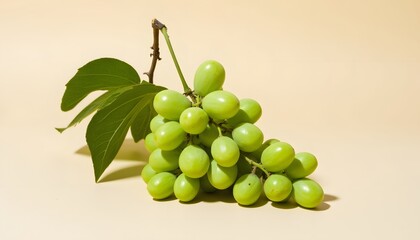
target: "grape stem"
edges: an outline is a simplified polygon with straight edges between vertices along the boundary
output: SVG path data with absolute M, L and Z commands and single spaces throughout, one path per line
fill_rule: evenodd
M 255 168 L 259 168 L 260 170 L 264 172 L 267 177 L 271 175 L 270 174 L 262 165 L 263 164 L 260 164 L 246 157 L 245 156 L 245 160 L 250 164 L 254 166 L 253 171 L 255 174 Z
M 195 101 L 196 103 L 196 98 L 193 92 L 187 83 L 182 72 L 175 54 L 170 40 L 169 36 L 167 32 L 167 27 L 163 24 L 161 22 L 159 28 L 162 33 L 164 37 L 171 55 L 173 61 L 175 65 L 176 69 L 181 81 L 184 90 L 184 94 L 191 97 L 194 103 Z
M 161 60 L 160 56 L 159 47 L 159 30 L 162 26 L 163 24 L 158 21 L 157 19 L 153 19 L 152 21 L 153 35 L 153 44 L 151 48 L 153 51 L 150 55 L 152 58 L 153 56 L 151 66 L 148 72 L 144 72 L 144 74 L 148 76 L 149 82 L 153 84 L 154 73 L 156 66 L 158 60 Z

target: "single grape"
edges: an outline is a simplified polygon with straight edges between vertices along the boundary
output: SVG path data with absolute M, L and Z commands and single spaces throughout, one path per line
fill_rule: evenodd
M 293 182 L 293 197 L 297 204 L 303 207 L 308 208 L 314 208 L 318 206 L 323 200 L 324 196 L 324 192 L 322 188 L 318 183 L 313 180 L 307 178 L 302 178 Z
M 223 85 L 225 78 L 225 71 L 223 67 L 219 62 L 212 60 L 208 60 L 204 62 L 197 68 L 194 79 L 194 91 L 199 95 L 203 97 L 209 93 L 221 89 Z
M 186 134 L 179 123 L 174 121 L 169 121 L 161 126 L 156 130 L 154 134 L 155 138 L 155 142 L 157 147 L 167 151 L 173 150 L 181 145 L 182 143 L 186 138 Z
M 302 178 L 307 176 L 314 172 L 317 167 L 318 163 L 316 158 L 313 154 L 306 152 L 299 152 L 301 153 L 296 153 L 294 159 L 291 164 L 287 167 L 286 172 L 286 174 L 290 177 L 294 179 Z
M 207 176 L 208 175 L 204 175 L 204 176 L 200 178 L 200 187 L 204 192 L 209 193 L 215 192 L 217 190 L 210 182 Z
M 149 125 L 152 132 L 155 132 L 157 128 L 158 128 L 165 123 L 169 121 L 169 120 L 166 119 L 162 116 L 158 114 L 156 116 L 151 119 L 153 120 L 151 120 Z
M 202 100 L 202 107 L 207 113 L 210 117 L 216 120 L 222 120 L 230 118 L 234 116 L 239 110 L 239 101 L 235 95 L 229 92 L 220 90 L 209 93 Z
M 211 147 L 213 141 L 219 137 L 219 132 L 216 125 L 212 124 L 207 124 L 206 128 L 205 129 L 202 133 L 199 134 L 199 139 L 201 143 L 207 147 Z
M 141 172 L 141 176 L 145 183 L 149 183 L 148 182 L 150 179 L 151 178 L 158 173 L 159 172 L 157 172 L 152 168 L 150 164 L 146 164 L 143 168 Z
M 286 176 L 278 174 L 272 174 L 265 180 L 264 185 L 264 192 L 267 198 L 272 201 L 274 202 L 278 202 L 283 201 L 289 197 L 292 191 L 292 183 Z
M 220 165 L 224 167 L 230 167 L 236 164 L 239 158 L 240 152 L 240 151 L 235 141 L 230 138 L 225 136 L 221 136 L 216 139 L 213 143 L 211 147 L 211 154 L 214 160 Z
M 164 199 L 172 195 L 173 193 L 174 184 L 177 177 L 173 174 L 168 172 L 160 172 L 162 173 L 157 173 L 157 174 L 150 178 L 147 184 L 147 189 L 149 193 L 153 198 L 158 200 L 160 199 Z
M 244 205 L 251 205 L 258 201 L 259 198 L 261 194 L 263 187 L 262 183 L 258 176 L 252 173 L 248 174 L 246 174 L 240 177 L 235 183 L 233 189 L 233 194 L 234 198 L 239 204 Z
M 281 142 L 277 139 L 269 139 L 265 141 L 264 142 L 257 150 L 252 152 L 248 154 L 253 160 L 260 162 L 261 160 L 261 156 L 263 151 L 269 146 L 274 143 Z
M 160 115 L 169 120 L 178 120 L 180 116 L 183 111 L 191 106 L 191 102 L 189 101 L 187 97 L 180 93 L 173 90 L 166 89 L 159 92 L 154 96 L 153 106 L 156 112 Z
M 187 176 L 193 178 L 199 178 L 205 175 L 208 169 L 210 164 L 210 160 L 208 155 L 203 149 L 198 146 L 194 145 L 190 145 L 183 149 L 179 158 L 179 167 L 183 173 Z
M 198 107 L 191 107 L 186 109 L 182 112 L 180 117 L 179 122 L 184 131 L 191 134 L 198 134 L 204 131 L 206 128 L 209 121 L 209 118 L 206 112 L 202 109 Z
M 213 186 L 218 189 L 223 190 L 221 189 L 226 189 L 232 185 L 235 181 L 237 176 L 237 166 L 235 165 L 231 167 L 225 167 L 221 166 L 214 160 L 212 160 L 210 164 L 210 168 L 208 170 L 207 175 L 208 179 L 212 186 Z
M 181 151 L 177 149 L 169 151 L 165 151 L 161 149 L 157 148 L 150 154 L 149 159 L 149 165 L 157 172 L 166 172 L 172 171 L 178 168 L 178 162 Z
M 289 144 L 285 142 L 278 142 L 273 144 L 272 144 L 265 149 L 262 153 L 261 158 L 261 162 L 264 168 L 269 171 L 272 172 L 279 172 L 287 168 L 292 162 L 294 158 L 295 153 L 293 147 Z
M 246 152 L 252 152 L 256 150 L 262 145 L 264 137 L 262 132 L 258 127 L 253 124 L 249 123 L 244 123 L 236 127 L 232 132 L 232 137 L 239 147 L 240 150 Z
M 235 127 L 242 123 L 254 123 L 258 121 L 262 114 L 262 109 L 259 103 L 253 99 L 245 98 L 246 99 L 241 99 L 240 102 L 239 110 L 237 114 L 231 118 L 227 120 L 228 125 Z
M 157 147 L 155 142 L 155 138 L 153 133 L 150 133 L 145 137 L 144 142 L 145 147 L 149 152 L 153 152 Z
M 193 200 L 197 195 L 199 191 L 200 187 L 200 180 L 196 178 L 191 178 L 182 173 L 177 178 L 174 184 L 174 193 L 177 199 L 178 199 L 183 202 L 187 202 Z

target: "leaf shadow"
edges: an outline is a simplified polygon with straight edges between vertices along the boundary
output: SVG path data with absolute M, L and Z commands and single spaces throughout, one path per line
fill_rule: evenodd
M 142 140 L 136 143 L 133 139 L 125 139 L 119 151 L 115 157 L 114 160 L 120 160 L 141 161 L 147 161 L 148 157 L 149 157 L 149 153 L 147 150 L 144 145 L 144 141 Z M 86 145 L 76 151 L 75 153 L 82 155 L 91 156 L 91 154 L 88 146 Z
M 108 182 L 136 177 L 140 177 L 143 167 L 147 164 L 148 158 L 150 154 L 145 148 L 143 140 L 136 143 L 133 139 L 125 139 L 119 151 L 113 160 L 119 160 L 139 162 L 137 164 L 126 167 L 120 168 L 109 172 L 105 172 L 98 182 L 99 183 Z M 91 154 L 87 145 L 85 145 L 75 152 L 82 155 L 91 156 Z
M 132 178 L 141 176 L 141 172 L 144 166 L 144 164 L 136 164 L 136 165 L 119 169 L 111 172 L 101 178 L 98 182 L 99 183 L 109 182 L 117 180 Z

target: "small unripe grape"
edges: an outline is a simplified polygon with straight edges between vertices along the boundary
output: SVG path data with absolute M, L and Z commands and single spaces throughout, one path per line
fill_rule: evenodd
M 155 138 L 155 142 L 157 147 L 167 151 L 173 150 L 181 145 L 182 143 L 186 138 L 186 134 L 178 122 L 172 121 L 171 121 L 164 124 L 157 129 L 156 130 L 154 134 Z
M 211 147 L 211 154 L 214 160 L 220 165 L 224 167 L 230 167 L 236 164 L 238 160 L 240 155 L 240 151 L 237 144 L 236 145 L 235 141 L 230 138 L 225 136 L 221 136 L 214 141 Z
M 314 172 L 317 167 L 318 163 L 316 158 L 313 154 L 306 152 L 295 153 L 295 157 L 291 164 L 290 164 L 286 170 L 286 174 L 290 177 L 294 179 L 302 178 L 307 176 Z
M 199 137 L 200 143 L 207 147 L 211 147 L 213 141 L 219 137 L 219 132 L 217 128 L 218 127 L 213 124 L 207 124 L 206 128 L 205 129 L 202 133 L 199 134 Z
M 263 187 L 261 181 L 257 175 L 250 173 L 251 174 L 246 174 L 240 177 L 235 183 L 233 189 L 233 195 L 235 199 L 239 204 L 244 205 L 251 205 L 258 201 L 259 198 L 261 194 Z
M 194 79 L 194 91 L 199 95 L 203 97 L 209 93 L 221 89 L 223 85 L 225 78 L 225 71 L 223 67 L 219 62 L 212 60 L 208 60 L 204 62 L 197 68 Z
M 162 116 L 158 114 L 156 116 L 152 118 L 152 121 L 151 119 L 149 126 L 150 124 L 150 128 L 152 132 L 155 132 L 157 128 L 158 128 L 165 123 L 169 121 L 169 120 L 166 119 Z
M 219 90 L 210 93 L 202 99 L 202 107 L 207 113 L 210 117 L 216 120 L 222 120 L 230 118 L 234 116 L 238 112 L 239 108 L 239 101 L 235 95 L 229 92 L 221 90 Z
M 246 152 L 252 152 L 256 150 L 262 145 L 264 137 L 262 132 L 258 127 L 253 124 L 249 123 L 244 123 L 236 127 L 232 132 L 232 137 L 239 147 L 240 150 Z
M 149 193 L 153 198 L 158 200 L 160 199 L 164 199 L 172 195 L 173 193 L 173 189 L 176 178 L 177 177 L 173 174 L 168 172 L 160 172 L 162 173 L 157 173 L 157 174 L 150 178 L 147 184 L 147 189 Z
M 254 123 L 258 121 L 262 114 L 262 109 L 259 103 L 252 99 L 246 98 L 240 100 L 240 105 L 239 110 L 237 114 L 231 118 L 227 120 L 228 125 L 235 127 L 242 123 Z
M 191 134 L 198 134 L 204 131 L 206 128 L 209 121 L 209 118 L 206 112 L 202 109 L 198 107 L 191 107 L 189 108 L 188 108 L 182 112 L 180 117 L 179 122 L 184 131 Z
M 183 149 L 179 158 L 179 167 L 183 173 L 187 176 L 193 178 L 199 178 L 205 175 L 208 169 L 210 164 L 210 160 L 208 155 L 203 149 L 198 146 L 190 145 Z
M 149 152 L 153 152 L 157 147 L 155 142 L 155 138 L 153 133 L 149 133 L 145 138 L 144 141 L 145 147 Z
M 200 180 L 196 178 L 191 178 L 182 173 L 177 178 L 174 184 L 174 193 L 176 198 L 183 202 L 187 202 L 193 200 L 197 195 L 199 191 L 200 187 Z
M 235 165 L 231 167 L 225 167 L 221 166 L 214 160 L 212 160 L 209 168 L 207 174 L 208 179 L 212 186 L 213 186 L 218 189 L 223 190 L 221 189 L 226 189 L 232 185 L 235 181 L 237 176 L 237 166 Z
M 294 158 L 295 154 L 293 147 L 289 144 L 285 142 L 277 142 L 267 147 L 263 152 L 261 156 L 261 162 L 264 168 L 269 171 L 272 172 L 279 172 L 282 170 L 286 169 L 292 162 Z
M 141 176 L 145 183 L 149 183 L 148 182 L 152 177 L 158 173 L 158 172 L 155 171 L 150 165 L 151 164 L 146 164 L 143 168 L 141 172 Z
M 177 149 L 169 151 L 165 151 L 161 149 L 157 148 L 150 154 L 149 159 L 149 165 L 157 172 L 163 172 L 168 171 L 166 172 L 172 171 L 178 168 L 178 162 L 180 154 L 180 150 Z
M 180 116 L 183 111 L 191 106 L 191 102 L 189 101 L 187 97 L 180 93 L 173 90 L 166 89 L 159 92 L 154 96 L 153 106 L 156 112 L 160 115 L 169 120 L 178 120 Z
M 323 201 L 324 197 L 324 192 L 321 186 L 316 182 L 310 179 L 306 178 L 302 178 L 293 182 L 293 197 L 297 204 L 298 204 L 303 207 L 308 208 L 314 208 L 316 207 Z
M 286 176 L 278 174 L 273 174 L 268 177 L 264 183 L 264 192 L 267 198 L 272 201 L 275 202 L 279 202 L 283 201 L 289 197 L 292 191 L 292 183 Z

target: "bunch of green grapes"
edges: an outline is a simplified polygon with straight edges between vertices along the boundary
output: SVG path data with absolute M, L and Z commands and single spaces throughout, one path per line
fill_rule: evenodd
M 143 169 L 141 174 L 143 179 L 147 184 L 147 190 L 154 199 L 164 199 L 173 195 L 181 201 L 186 202 L 193 200 L 201 191 L 210 192 L 231 188 L 235 200 L 242 205 L 253 205 L 263 193 L 271 202 L 285 202 L 292 196 L 296 203 L 305 208 L 313 208 L 319 205 L 323 200 L 323 190 L 319 184 L 306 177 L 317 168 L 317 160 L 315 156 L 307 152 L 295 153 L 294 148 L 288 143 L 274 139 L 265 140 L 262 132 L 255 124 L 262 114 L 262 108 L 258 102 L 250 98 L 239 99 L 232 93 L 222 89 L 225 78 L 225 71 L 222 65 L 215 61 L 211 60 L 205 62 L 198 67 L 194 80 L 194 91 L 182 94 L 173 90 L 164 90 L 155 95 L 153 105 L 157 114 L 150 122 L 151 133 L 145 138 L 145 146 L 150 151 L 149 162 Z

